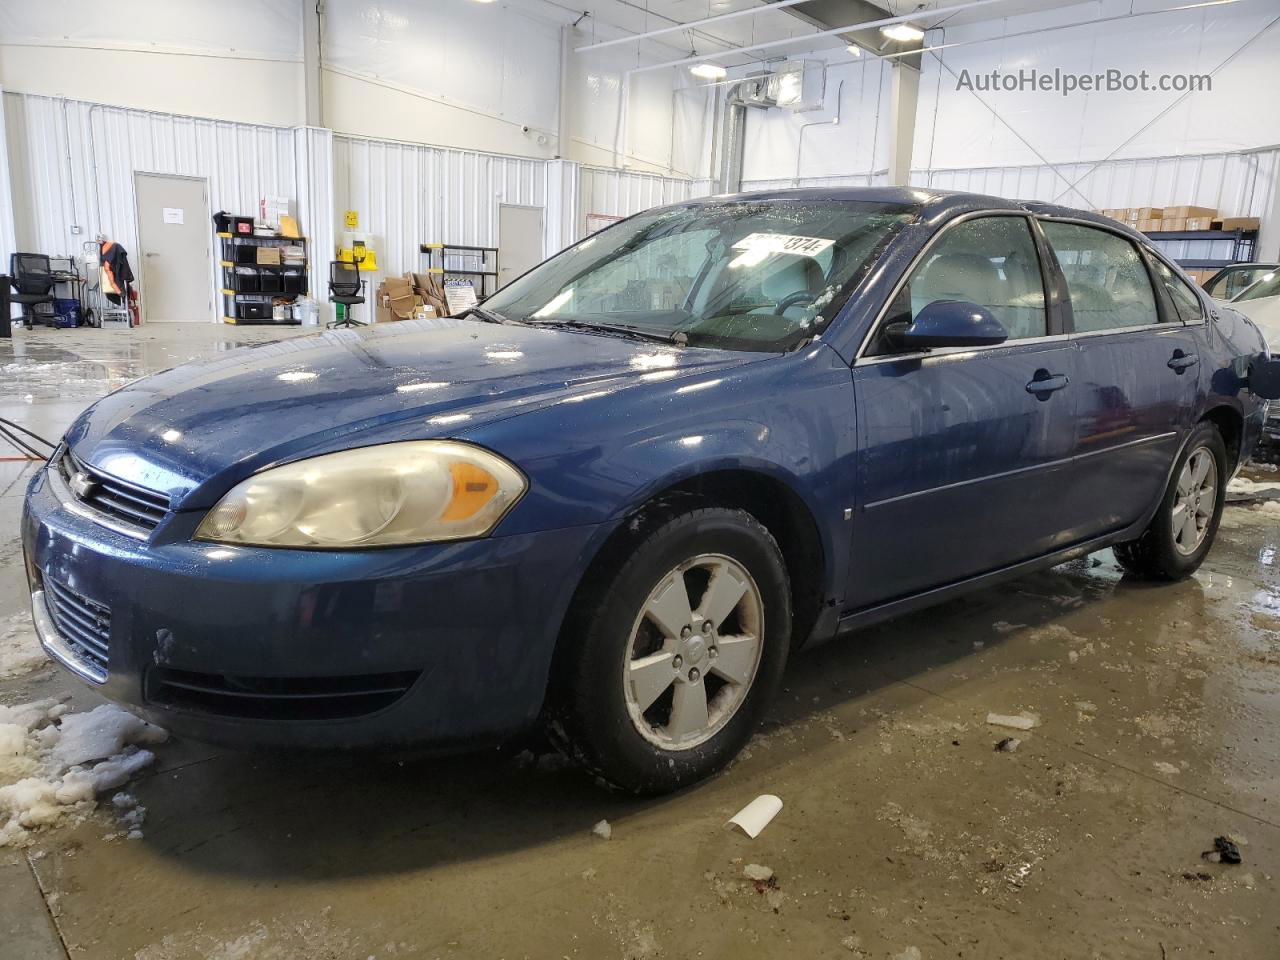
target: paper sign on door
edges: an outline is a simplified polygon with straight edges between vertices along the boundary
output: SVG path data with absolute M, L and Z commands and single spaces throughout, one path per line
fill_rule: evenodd
M 166 224 L 184 224 L 184 208 L 169 208 L 167 207 L 163 209 L 163 222 Z

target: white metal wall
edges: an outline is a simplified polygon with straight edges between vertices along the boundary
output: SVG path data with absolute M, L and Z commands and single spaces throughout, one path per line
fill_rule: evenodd
M 1090 209 L 1151 206 L 1195 205 L 1212 207 L 1229 216 L 1266 216 L 1271 210 L 1280 164 L 1280 147 L 1252 152 L 1108 161 L 1097 165 L 1087 163 L 1026 166 L 999 166 L 938 170 L 913 170 L 911 178 L 912 185 L 974 192 L 1019 199 L 1049 201 Z
M 297 146 L 293 129 L 224 122 L 106 106 L 79 101 L 6 93 L 4 107 L 13 210 L 14 247 L 60 256 L 81 255 L 83 246 L 100 234 L 120 243 L 132 256 L 135 275 L 141 275 L 133 184 L 135 171 L 207 178 L 211 210 L 252 214 L 264 194 L 297 198 Z M 294 206 L 304 233 L 309 229 L 307 211 Z M 210 294 L 215 290 L 215 269 L 210 262 Z
M 585 231 L 585 219 L 590 213 L 626 217 L 652 207 L 684 201 L 693 198 L 695 181 L 679 178 L 582 165 L 579 177 L 577 229 L 579 238 Z
M 380 271 L 369 275 L 371 290 L 382 275 L 422 269 L 427 265 L 419 253 L 419 244 L 428 242 L 497 246 L 498 206 L 503 203 L 542 206 L 546 204 L 546 161 L 542 161 L 399 142 L 334 135 L 333 140 L 333 223 L 340 234 L 345 210 L 355 210 L 359 217 L 359 231 L 370 234 Z

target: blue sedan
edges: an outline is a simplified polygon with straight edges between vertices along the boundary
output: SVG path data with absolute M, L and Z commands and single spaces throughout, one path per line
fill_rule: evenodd
M 537 723 L 593 773 L 630 792 L 668 791 L 710 775 L 743 747 L 776 693 L 790 652 L 860 626 L 1110 546 L 1135 577 L 1185 578 L 1201 564 L 1217 532 L 1226 484 L 1260 438 L 1270 386 L 1266 342 L 1247 318 L 1205 296 L 1138 234 L 1094 213 L 974 195 L 888 188 L 728 195 L 646 211 L 552 257 L 460 318 L 405 322 L 251 347 L 148 377 L 104 398 L 79 417 L 27 492 L 22 534 L 36 624 L 49 655 L 104 694 L 179 732 L 216 742 L 335 747 L 426 745 L 443 749 L 502 739 Z

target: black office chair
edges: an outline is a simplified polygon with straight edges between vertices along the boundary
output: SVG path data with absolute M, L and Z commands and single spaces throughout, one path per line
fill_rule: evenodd
M 344 315 L 342 320 L 330 322 L 328 328 L 365 325 L 366 324 L 353 318 L 352 306 L 365 303 L 365 299 L 361 292 L 362 284 L 357 267 L 350 263 L 341 261 L 333 261 L 330 266 L 329 293 L 330 302 L 344 305 Z
M 54 297 L 53 292 L 56 280 L 52 272 L 49 257 L 41 254 L 25 253 L 12 253 L 10 264 L 11 284 L 15 292 L 10 297 L 11 301 L 23 306 L 21 321 L 30 329 L 34 326 L 36 315 L 34 308 L 39 304 L 52 304 Z

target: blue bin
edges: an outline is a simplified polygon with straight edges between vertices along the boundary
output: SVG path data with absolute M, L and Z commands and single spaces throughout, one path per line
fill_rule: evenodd
M 78 327 L 81 322 L 81 308 L 78 300 L 67 298 L 56 298 L 53 302 L 56 328 L 69 328 Z

